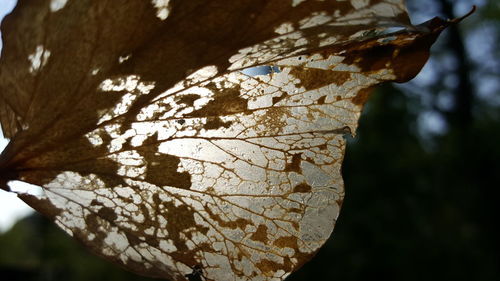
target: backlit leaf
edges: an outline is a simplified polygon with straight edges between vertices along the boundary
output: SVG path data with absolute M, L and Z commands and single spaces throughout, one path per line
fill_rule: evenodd
M 8 190 L 7 180 L 20 180 L 44 187 L 44 195 L 19 194 L 20 198 L 45 215 L 96 253 L 139 274 L 173 280 L 282 280 L 309 259 L 331 235 L 344 195 L 340 171 L 345 145 L 344 135 L 355 133 L 359 115 L 372 87 L 384 81 L 405 81 L 416 75 L 428 57 L 428 49 L 436 37 L 450 22 L 436 19 L 419 26 L 410 25 L 402 0 L 315 1 L 311 0 L 238 1 L 112 0 L 22 0 L 2 24 L 4 44 L 0 61 L 0 118 L 4 135 L 12 139 L 0 159 L 1 188 Z M 255 75 L 257 66 L 271 71 Z

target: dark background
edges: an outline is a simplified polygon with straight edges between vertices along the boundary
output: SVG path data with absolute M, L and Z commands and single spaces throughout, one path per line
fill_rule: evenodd
M 334 280 L 339 281 L 362 280 L 500 280 L 499 209 L 500 163 L 500 51 L 498 44 L 500 37 L 500 2 L 495 0 L 471 1 L 431 0 L 407 1 L 414 21 L 418 23 L 434 15 L 451 18 L 464 14 L 476 2 L 478 10 L 461 24 L 448 29 L 433 48 L 433 55 L 423 74 L 413 81 L 402 85 L 386 85 L 378 89 L 371 98 L 362 116 L 356 139 L 350 139 L 343 168 L 346 190 L 346 198 L 334 234 L 314 259 L 289 277 L 288 281 L 311 280 Z M 136 276 L 87 253 L 85 249 L 43 218 L 35 214 L 20 221 L 9 231 L 0 235 L 0 279 L 12 281 L 19 280 L 27 281 L 154 280 Z

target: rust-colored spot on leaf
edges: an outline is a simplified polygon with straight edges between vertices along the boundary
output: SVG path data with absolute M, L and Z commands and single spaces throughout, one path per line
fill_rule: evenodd
M 185 94 L 187 95 L 182 95 L 177 98 L 177 102 L 185 104 L 189 106 L 193 106 L 195 101 L 201 98 L 201 96 L 197 94 Z
M 203 127 L 204 129 L 209 130 L 215 130 L 221 128 L 228 128 L 231 126 L 232 122 L 229 121 L 227 122 L 222 121 L 219 117 L 210 117 L 206 119 L 208 120 L 207 121 Z
M 297 237 L 291 236 L 287 236 L 285 237 L 281 237 L 275 240 L 273 244 L 281 248 L 285 248 L 286 247 L 294 249 L 298 249 L 297 241 Z
M 284 99 L 287 95 L 286 93 L 283 93 L 279 96 L 272 97 L 272 104 L 275 104 Z
M 317 102 L 317 104 L 321 105 L 325 104 L 326 96 L 326 95 L 324 96 L 320 96 L 322 97 L 318 98 L 316 102 Z
M 113 222 L 117 219 L 117 215 L 114 210 L 108 207 L 102 206 L 97 213 L 99 217 L 100 217 L 108 221 Z
M 195 232 L 205 234 L 208 232 L 208 228 L 196 224 L 194 216 L 195 213 L 192 209 L 185 205 L 176 206 L 172 201 L 162 201 L 157 195 L 153 195 L 156 202 L 162 202 L 158 204 L 158 212 L 167 220 L 166 229 L 169 235 L 169 239 L 173 242 L 177 249 L 178 258 L 185 261 L 189 261 L 191 263 L 195 263 L 194 257 L 189 253 L 193 252 L 187 246 L 187 239 L 192 239 L 192 233 Z
M 254 232 L 250 238 L 250 239 L 261 242 L 265 244 L 268 240 L 267 235 L 267 226 L 262 224 L 258 226 L 256 231 Z
M 296 153 L 298 154 L 293 154 L 292 157 L 291 162 L 287 163 L 285 167 L 285 171 L 290 172 L 294 172 L 301 173 L 301 169 L 300 165 L 302 160 L 301 157 L 302 153 Z
M 146 179 L 147 182 L 160 186 L 171 186 L 185 189 L 189 189 L 191 186 L 191 175 L 187 172 L 177 172 L 179 166 L 180 160 L 178 157 L 171 155 L 158 152 L 157 136 L 153 134 L 153 136 L 144 141 L 142 148 L 138 149 L 139 154 L 144 157 L 145 161 L 147 162 Z
M 312 189 L 310 185 L 306 183 L 300 183 L 294 187 L 293 192 L 300 193 L 307 193 L 311 191 Z
M 205 210 L 208 214 L 210 218 L 218 223 L 221 227 L 225 228 L 234 229 L 238 228 L 245 231 L 245 227 L 252 224 L 252 222 L 246 219 L 242 218 L 238 218 L 234 220 L 226 220 L 222 219 L 219 215 L 214 213 L 210 208 L 205 207 Z
M 86 216 L 85 215 L 86 230 L 90 233 L 94 234 L 95 238 L 92 240 L 94 245 L 96 245 L 96 247 L 101 247 L 104 243 L 104 239 L 106 238 L 107 234 L 101 226 L 101 224 L 99 220 L 100 219 L 98 215 L 93 213 L 91 213 Z M 88 234 L 81 232 L 73 233 L 75 234 L 81 234 L 84 239 L 84 240 L 88 240 Z
M 323 87 L 330 84 L 334 84 L 340 86 L 342 85 L 351 78 L 351 72 L 337 71 L 327 70 L 312 68 L 306 68 L 296 67 L 291 70 L 290 73 L 293 76 L 299 79 L 301 83 L 296 86 L 303 86 L 307 90 L 311 90 Z
M 359 90 L 356 95 L 351 100 L 353 104 L 360 106 L 364 105 L 367 100 L 372 92 L 373 92 L 373 88 L 365 88 L 360 90 Z
M 135 246 L 141 243 L 142 242 L 137 236 L 132 234 L 129 232 L 125 232 L 125 234 L 127 238 L 127 239 L 131 246 Z
M 195 111 L 188 115 L 192 117 L 204 117 L 215 116 L 228 115 L 241 112 L 245 112 L 248 108 L 248 101 L 240 96 L 240 91 L 241 87 L 237 85 L 223 89 L 218 88 L 215 84 L 210 84 L 205 87 L 211 90 L 215 93 L 214 95 L 214 99 L 210 101 L 203 107 Z
M 359 67 L 363 72 L 368 72 L 375 71 L 387 68 L 387 63 L 392 57 L 392 55 L 397 48 L 397 47 L 391 44 L 385 45 L 367 45 L 366 48 L 362 47 L 360 49 L 352 51 L 352 55 L 345 58 L 343 63 L 350 65 L 355 65 Z
M 282 266 L 282 264 L 280 264 L 274 261 L 267 259 L 261 259 L 256 265 L 266 277 L 267 276 L 273 275 L 274 271 L 281 268 Z

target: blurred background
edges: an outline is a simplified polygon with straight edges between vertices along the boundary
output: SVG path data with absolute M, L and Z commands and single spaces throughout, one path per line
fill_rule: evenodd
M 346 189 L 346 198 L 332 238 L 319 252 L 315 258 L 287 279 L 291 281 L 308 280 L 348 281 L 355 280 L 500 280 L 500 234 L 497 226 L 499 222 L 500 152 L 500 0 L 407 0 L 413 23 L 420 23 L 435 15 L 447 18 L 454 18 L 467 13 L 473 5 L 477 5 L 477 11 L 459 25 L 450 27 L 433 47 L 431 59 L 417 78 L 406 84 L 389 84 L 381 87 L 374 93 L 364 111 L 356 139 L 349 140 L 343 171 Z M 18 221 L 9 229 L 4 229 L 0 234 L 0 275 L 2 280 L 25 281 L 150 280 L 128 273 L 113 265 L 89 254 L 85 249 L 39 215 L 33 214 Z M 9 1 L 0 0 L 0 6 Z

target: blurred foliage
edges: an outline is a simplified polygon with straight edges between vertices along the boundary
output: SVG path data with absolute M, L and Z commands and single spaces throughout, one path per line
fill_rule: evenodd
M 346 198 L 333 236 L 312 261 L 290 276 L 289 281 L 310 280 L 406 280 L 500 280 L 500 234 L 496 227 L 499 212 L 500 154 L 500 95 L 495 85 L 500 85 L 500 50 L 497 46 L 500 38 L 500 4 L 494 0 L 484 2 L 475 14 L 461 24 L 459 29 L 449 31 L 435 47 L 432 68 L 433 78 L 423 83 L 418 81 L 396 88 L 392 85 L 381 87 L 374 93 L 363 114 L 356 139 L 350 139 L 343 168 L 346 188 Z M 0 235 L 0 275 L 3 280 L 47 281 L 128 280 L 152 280 L 131 274 L 103 260 L 88 254 L 85 249 L 39 215 L 34 215 L 17 223 L 10 231 Z M 429 111 L 436 112 L 447 126 L 445 130 L 432 134 L 422 129 L 419 117 Z M 419 7 L 424 12 L 432 7 L 421 3 L 431 3 L 446 16 L 445 4 L 453 8 L 468 1 L 427 0 L 422 1 L 408 1 L 409 7 Z M 482 37 L 490 46 L 483 46 L 489 52 L 477 54 L 472 41 Z M 465 95 L 470 95 L 470 103 L 460 107 L 456 104 Z M 469 79 L 470 89 L 465 89 L 457 79 Z M 458 115 L 470 113 L 470 120 L 464 123 Z M 459 54 L 457 42 L 463 45 L 465 54 Z M 447 97 L 452 105 L 442 104 Z M 492 85 L 483 89 L 485 82 Z
M 481 18 L 485 20 L 490 20 L 497 21 L 500 17 L 500 3 L 497 1 L 488 1 L 484 8 L 480 10 L 481 16 Z

